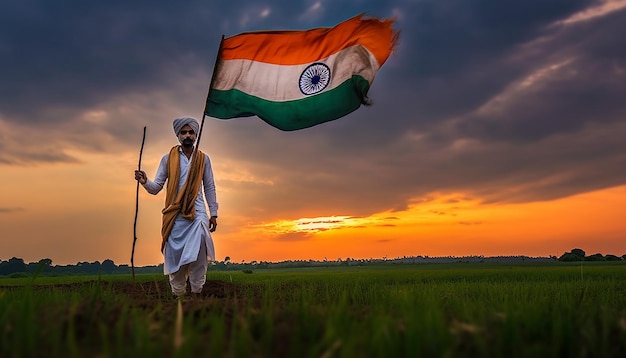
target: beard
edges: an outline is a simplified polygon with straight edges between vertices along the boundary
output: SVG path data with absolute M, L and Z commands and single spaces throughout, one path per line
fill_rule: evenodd
M 189 138 L 185 138 L 181 143 L 183 147 L 193 147 L 194 141 L 194 140 Z

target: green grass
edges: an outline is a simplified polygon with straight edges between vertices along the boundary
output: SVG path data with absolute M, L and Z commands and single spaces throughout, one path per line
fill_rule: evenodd
M 175 323 L 177 303 L 165 294 L 158 297 L 122 294 L 114 289 L 115 284 L 131 282 L 131 276 L 73 277 L 0 279 L 0 341 L 0 357 L 71 357 L 208 356 L 231 357 L 470 357 L 623 357 L 626 353 L 626 264 L 614 263 L 480 264 L 436 264 L 257 270 L 252 274 L 240 272 L 208 272 L 208 282 L 221 281 L 237 289 L 221 297 L 183 301 L 182 345 L 175 345 Z M 137 282 L 167 287 L 166 277 L 162 275 L 138 275 Z

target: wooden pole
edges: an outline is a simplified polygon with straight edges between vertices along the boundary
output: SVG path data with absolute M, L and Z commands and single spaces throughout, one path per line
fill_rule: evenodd
M 220 62 L 220 57 L 222 49 L 222 45 L 224 40 L 224 35 L 222 35 L 217 53 L 213 71 L 211 79 L 209 86 L 207 98 L 204 111 L 196 144 L 195 151 L 197 152 L 200 142 L 201 137 L 206 116 L 207 109 L 209 102 L 211 92 L 215 79 L 215 75 L 218 69 Z
M 134 258 L 135 246 L 137 239 L 137 223 L 139 204 L 139 181 L 137 181 L 136 190 L 136 202 L 135 209 L 133 243 L 132 247 L 131 260 L 132 276 L 133 280 L 133 284 L 135 284 L 135 279 Z M 141 170 L 141 163 L 146 134 L 146 128 L 144 125 L 143 132 L 143 136 L 139 155 L 138 166 L 138 170 Z

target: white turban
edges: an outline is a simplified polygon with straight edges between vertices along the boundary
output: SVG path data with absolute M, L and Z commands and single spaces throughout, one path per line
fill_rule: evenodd
M 197 134 L 199 134 L 199 125 L 198 121 L 194 118 L 190 117 L 181 117 L 174 119 L 173 124 L 174 131 L 176 136 L 178 136 L 181 130 L 185 125 L 189 125 L 194 131 Z

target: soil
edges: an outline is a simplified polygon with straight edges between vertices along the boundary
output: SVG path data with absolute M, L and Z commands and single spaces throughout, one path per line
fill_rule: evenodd
M 81 282 L 63 284 L 41 285 L 34 285 L 33 290 L 59 290 L 68 292 L 81 290 L 87 287 L 99 287 L 105 290 L 109 289 L 116 294 L 122 294 L 128 297 L 131 305 L 138 306 L 152 306 L 162 302 L 166 308 L 171 302 L 173 306 L 177 303 L 177 299 L 172 295 L 168 280 L 163 280 L 140 283 L 90 280 Z M 239 286 L 226 282 L 217 280 L 207 280 L 201 293 L 197 294 L 191 294 L 189 284 L 187 286 L 187 294 L 180 299 L 185 307 L 194 308 L 206 307 L 215 304 L 216 302 L 228 299 L 229 305 L 233 304 L 237 306 L 245 301 L 254 299 L 255 295 L 248 289 L 245 294 L 242 292 L 243 288 Z M 23 286 L 0 286 L 0 290 L 15 290 L 23 288 Z

